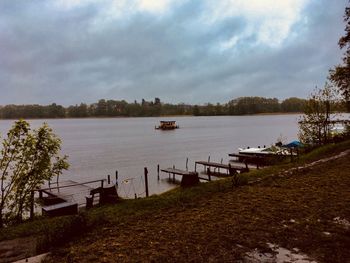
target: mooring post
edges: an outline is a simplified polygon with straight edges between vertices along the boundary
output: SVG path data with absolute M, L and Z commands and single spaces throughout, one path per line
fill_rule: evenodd
M 159 182 L 160 179 L 160 167 L 158 163 L 157 168 L 157 176 Z
M 210 168 L 207 168 L 207 170 L 208 180 L 211 181 L 211 173 Z
M 32 220 L 34 217 L 34 190 L 31 191 L 30 202 L 30 219 Z
M 208 170 L 207 169 L 207 166 L 205 164 L 204 166 L 204 171 Z M 208 157 L 208 163 L 210 163 L 210 154 Z
M 115 176 L 116 180 L 116 184 L 118 187 L 118 171 L 116 169 Z
M 221 158 L 221 164 L 223 164 L 223 158 Z M 220 166 L 218 169 L 218 173 L 220 174 Z
M 147 167 L 144 167 L 145 184 L 146 197 L 150 196 L 149 195 L 148 182 L 148 171 Z
M 173 172 L 173 182 L 175 182 L 175 174 Z M 175 165 L 173 165 L 173 169 L 175 170 Z
M 110 175 L 108 175 L 107 178 L 107 183 L 110 184 Z
M 188 156 L 186 159 L 186 169 L 188 172 Z
M 57 191 L 60 192 L 59 183 L 59 172 L 56 177 L 56 181 Z

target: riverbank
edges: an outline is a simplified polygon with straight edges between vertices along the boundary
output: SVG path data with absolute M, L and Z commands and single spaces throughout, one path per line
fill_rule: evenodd
M 320 262 L 345 262 L 350 256 L 350 237 L 347 223 L 350 219 L 350 194 L 348 190 L 350 186 L 350 154 L 337 155 L 350 148 L 350 142 L 328 146 L 317 150 L 295 165 L 282 165 L 248 173 L 249 185 L 234 188 L 230 179 L 208 183 L 191 189 L 178 189 L 159 196 L 154 196 L 147 199 L 125 201 L 115 206 L 103 207 L 78 216 L 39 220 L 18 227 L 7 232 L 7 236 L 22 233 L 42 236 L 41 246 L 50 244 L 53 257 L 48 262 L 88 262 L 95 261 L 104 262 L 127 261 L 208 261 L 231 262 L 235 260 L 247 260 L 253 257 L 259 257 L 259 253 L 275 253 L 270 244 L 277 245 L 295 253 Z M 307 166 L 304 164 L 332 156 L 339 157 Z M 5 234 L 2 230 L 0 238 L 4 238 Z
M 173 114 L 154 116 L 98 116 L 76 117 L 65 117 L 49 118 L 45 117 L 29 118 L 25 118 L 23 119 L 30 120 L 54 120 L 75 119 L 116 119 L 137 118 L 171 118 L 192 117 L 225 117 L 254 116 L 265 116 L 286 115 L 301 115 L 304 113 L 302 112 L 272 112 L 270 113 L 266 113 L 244 114 L 238 114 L 232 115 L 228 114 L 222 115 L 204 115 L 182 114 Z M 0 120 L 16 121 L 20 118 L 15 117 L 17 118 L 0 118 Z

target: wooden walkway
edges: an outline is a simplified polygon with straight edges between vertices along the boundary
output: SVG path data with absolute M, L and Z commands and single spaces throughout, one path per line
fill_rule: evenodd
M 199 180 L 198 173 L 196 172 L 184 170 L 173 168 L 168 168 L 164 169 L 160 169 L 161 172 L 168 173 L 169 175 L 169 180 L 172 173 L 173 177 L 173 182 L 175 182 L 175 175 L 179 175 L 182 176 L 181 182 L 181 186 L 190 186 L 199 183 Z
M 39 198 L 41 201 L 42 213 L 51 216 L 56 216 L 70 214 L 74 214 L 78 212 L 79 207 L 87 206 L 87 201 L 92 191 L 98 187 L 103 188 L 104 179 L 100 179 L 102 180 L 97 180 L 80 183 L 70 180 L 62 181 L 58 183 L 53 184 L 51 183 L 49 187 L 43 188 L 43 187 L 37 190 L 39 193 Z M 94 201 L 90 197 L 90 207 Z M 31 217 L 33 216 L 33 212 L 34 208 L 32 208 L 31 213 Z M 96 187 L 89 186 L 86 184 L 92 184 Z
M 231 153 L 229 154 L 227 154 L 231 157 L 235 157 L 237 158 L 239 162 L 241 162 L 245 163 L 246 167 L 248 167 L 248 164 L 255 164 L 258 169 L 260 167 L 258 166 L 263 166 L 263 165 L 268 157 L 268 156 L 265 157 L 260 155 L 250 154 L 249 154 Z
M 75 181 L 70 180 L 66 180 L 61 182 L 57 185 L 46 188 L 42 188 L 38 190 L 40 196 L 40 192 L 42 193 L 41 195 L 44 193 L 51 197 L 56 197 L 61 199 L 67 202 L 77 203 L 80 206 L 85 205 L 85 197 L 86 195 L 90 195 L 90 191 L 94 188 L 89 186 L 84 183 L 85 184 L 75 182 Z M 91 181 L 94 182 L 98 182 L 96 181 Z
M 218 168 L 218 173 L 220 173 L 220 169 L 222 169 L 226 170 L 227 174 L 229 174 L 229 169 L 232 169 L 236 171 L 239 171 L 240 173 L 249 171 L 249 168 L 245 167 L 228 164 L 217 163 L 213 162 L 201 161 L 196 161 L 195 164 L 195 172 L 197 169 L 197 164 L 202 165 L 206 168 L 207 167 L 214 167 L 214 172 L 216 168 L 217 170 Z
M 172 168 L 167 168 L 165 169 L 161 169 L 161 171 L 166 173 L 179 175 L 186 176 L 193 174 L 193 172 L 189 171 L 183 170 Z

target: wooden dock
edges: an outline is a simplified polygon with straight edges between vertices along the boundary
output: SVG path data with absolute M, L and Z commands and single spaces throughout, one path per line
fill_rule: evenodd
M 91 197 L 91 192 L 97 189 L 103 189 L 104 179 L 100 179 L 102 180 L 97 180 L 80 183 L 70 180 L 62 181 L 57 184 L 50 184 L 50 186 L 45 188 L 41 188 L 37 190 L 39 194 L 39 199 L 42 204 L 42 214 L 50 216 L 56 216 L 61 215 L 74 214 L 78 212 L 78 209 L 83 207 L 87 205 L 87 199 Z M 96 188 L 98 184 L 100 187 Z
M 182 176 L 181 182 L 181 186 L 183 186 L 183 187 L 195 185 L 199 183 L 199 179 L 198 174 L 197 172 L 189 171 L 185 170 L 177 169 L 174 167 L 172 168 L 160 169 L 161 172 L 168 173 L 169 177 L 169 180 L 171 175 L 173 176 L 173 182 L 175 182 L 175 175 L 179 175 Z
M 214 167 L 214 173 L 217 168 L 218 172 L 219 173 L 220 173 L 220 169 L 225 169 L 228 175 L 230 174 L 230 169 L 236 172 L 241 172 L 239 173 L 248 172 L 249 170 L 249 168 L 247 166 L 245 167 L 228 164 L 216 163 L 217 162 L 200 161 L 196 161 L 195 164 L 195 171 L 197 171 L 197 164 L 199 165 L 203 165 L 205 168 L 206 171 L 207 166 L 210 170 L 210 167 Z
M 229 153 L 231 154 L 227 154 L 231 157 L 236 157 L 238 161 L 244 163 L 248 168 L 248 164 L 255 164 L 257 168 L 258 169 L 266 163 L 266 158 L 268 158 L 268 156 L 265 157 L 253 154 L 249 154 L 233 153 Z

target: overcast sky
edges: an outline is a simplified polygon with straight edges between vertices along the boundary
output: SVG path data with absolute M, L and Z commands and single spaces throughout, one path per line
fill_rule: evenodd
M 162 101 L 174 103 L 221 103 L 240 96 L 254 96 L 275 97 L 282 99 L 293 96 L 306 97 L 316 85 L 324 86 L 329 68 L 341 62 L 341 53 L 337 44 L 339 38 L 344 32 L 343 13 L 348 0 L 97 0 L 0 0 L 0 104 L 47 104 L 55 102 L 59 104 L 68 105 L 84 102 L 90 103 L 102 98 L 132 101 L 144 99 L 149 100 L 159 97 Z

